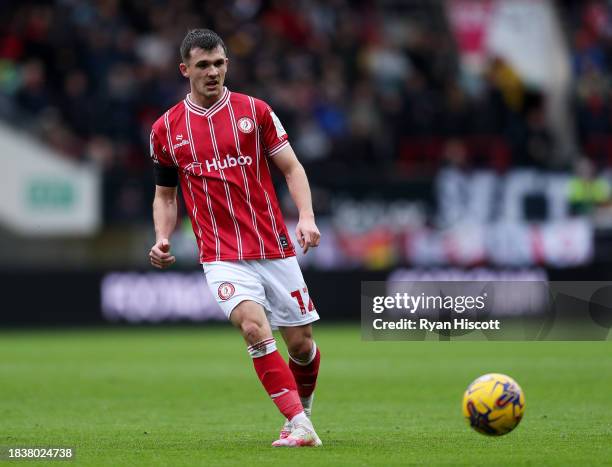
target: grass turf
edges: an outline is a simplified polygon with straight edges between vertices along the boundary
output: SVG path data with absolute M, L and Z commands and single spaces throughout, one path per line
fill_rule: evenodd
M 165 465 L 172 466 L 213 465 L 422 465 L 448 464 L 483 465 L 588 465 L 612 463 L 612 342 L 541 343 L 435 342 L 361 342 L 358 327 L 316 327 L 316 339 L 322 351 L 322 365 L 313 418 L 325 446 L 320 449 L 270 449 L 283 420 L 258 383 L 240 336 L 230 328 L 141 328 L 51 331 L 0 332 L 0 446 L 71 446 L 77 449 L 74 465 Z M 489 438 L 472 431 L 461 417 L 460 402 L 464 389 L 476 376 L 493 371 L 511 374 L 526 391 L 527 412 L 519 428 L 505 437 Z

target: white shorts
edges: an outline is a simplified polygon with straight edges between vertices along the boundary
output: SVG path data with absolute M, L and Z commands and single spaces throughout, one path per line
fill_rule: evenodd
M 318 320 L 319 316 L 310 297 L 298 263 L 295 257 L 276 259 L 203 262 L 204 273 L 209 288 L 228 319 L 236 306 L 244 300 L 251 300 L 262 305 L 273 328 L 299 326 Z

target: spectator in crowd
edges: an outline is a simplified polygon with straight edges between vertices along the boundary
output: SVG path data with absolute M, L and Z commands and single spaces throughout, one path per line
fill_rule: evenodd
M 597 176 L 594 164 L 587 157 L 582 157 L 576 162 L 574 175 L 569 184 L 568 191 L 568 198 L 571 213 L 575 215 L 586 215 L 593 214 L 598 208 L 609 204 L 611 199 L 611 189 L 609 181 L 603 177 Z

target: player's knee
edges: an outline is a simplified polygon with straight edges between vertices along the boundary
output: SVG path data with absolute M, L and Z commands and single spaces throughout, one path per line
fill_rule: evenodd
M 255 321 L 249 320 L 244 320 L 240 326 L 241 332 L 247 342 L 249 342 L 251 345 L 260 341 L 268 337 L 264 335 L 265 331 L 263 326 L 259 323 Z
M 297 338 L 293 339 L 288 345 L 288 352 L 294 359 L 299 360 L 309 359 L 308 358 L 311 354 L 313 345 L 313 341 L 311 336 L 306 336 L 302 335 Z

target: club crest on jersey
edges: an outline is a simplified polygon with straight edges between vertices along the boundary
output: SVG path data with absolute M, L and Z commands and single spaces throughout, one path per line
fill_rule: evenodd
M 225 301 L 232 297 L 233 296 L 235 292 L 235 288 L 233 284 L 229 282 L 224 282 L 219 286 L 218 291 L 218 295 L 220 299 Z
M 254 130 L 255 126 L 253 121 L 251 118 L 247 117 L 243 117 L 238 120 L 238 126 L 239 130 L 246 134 L 250 133 Z

